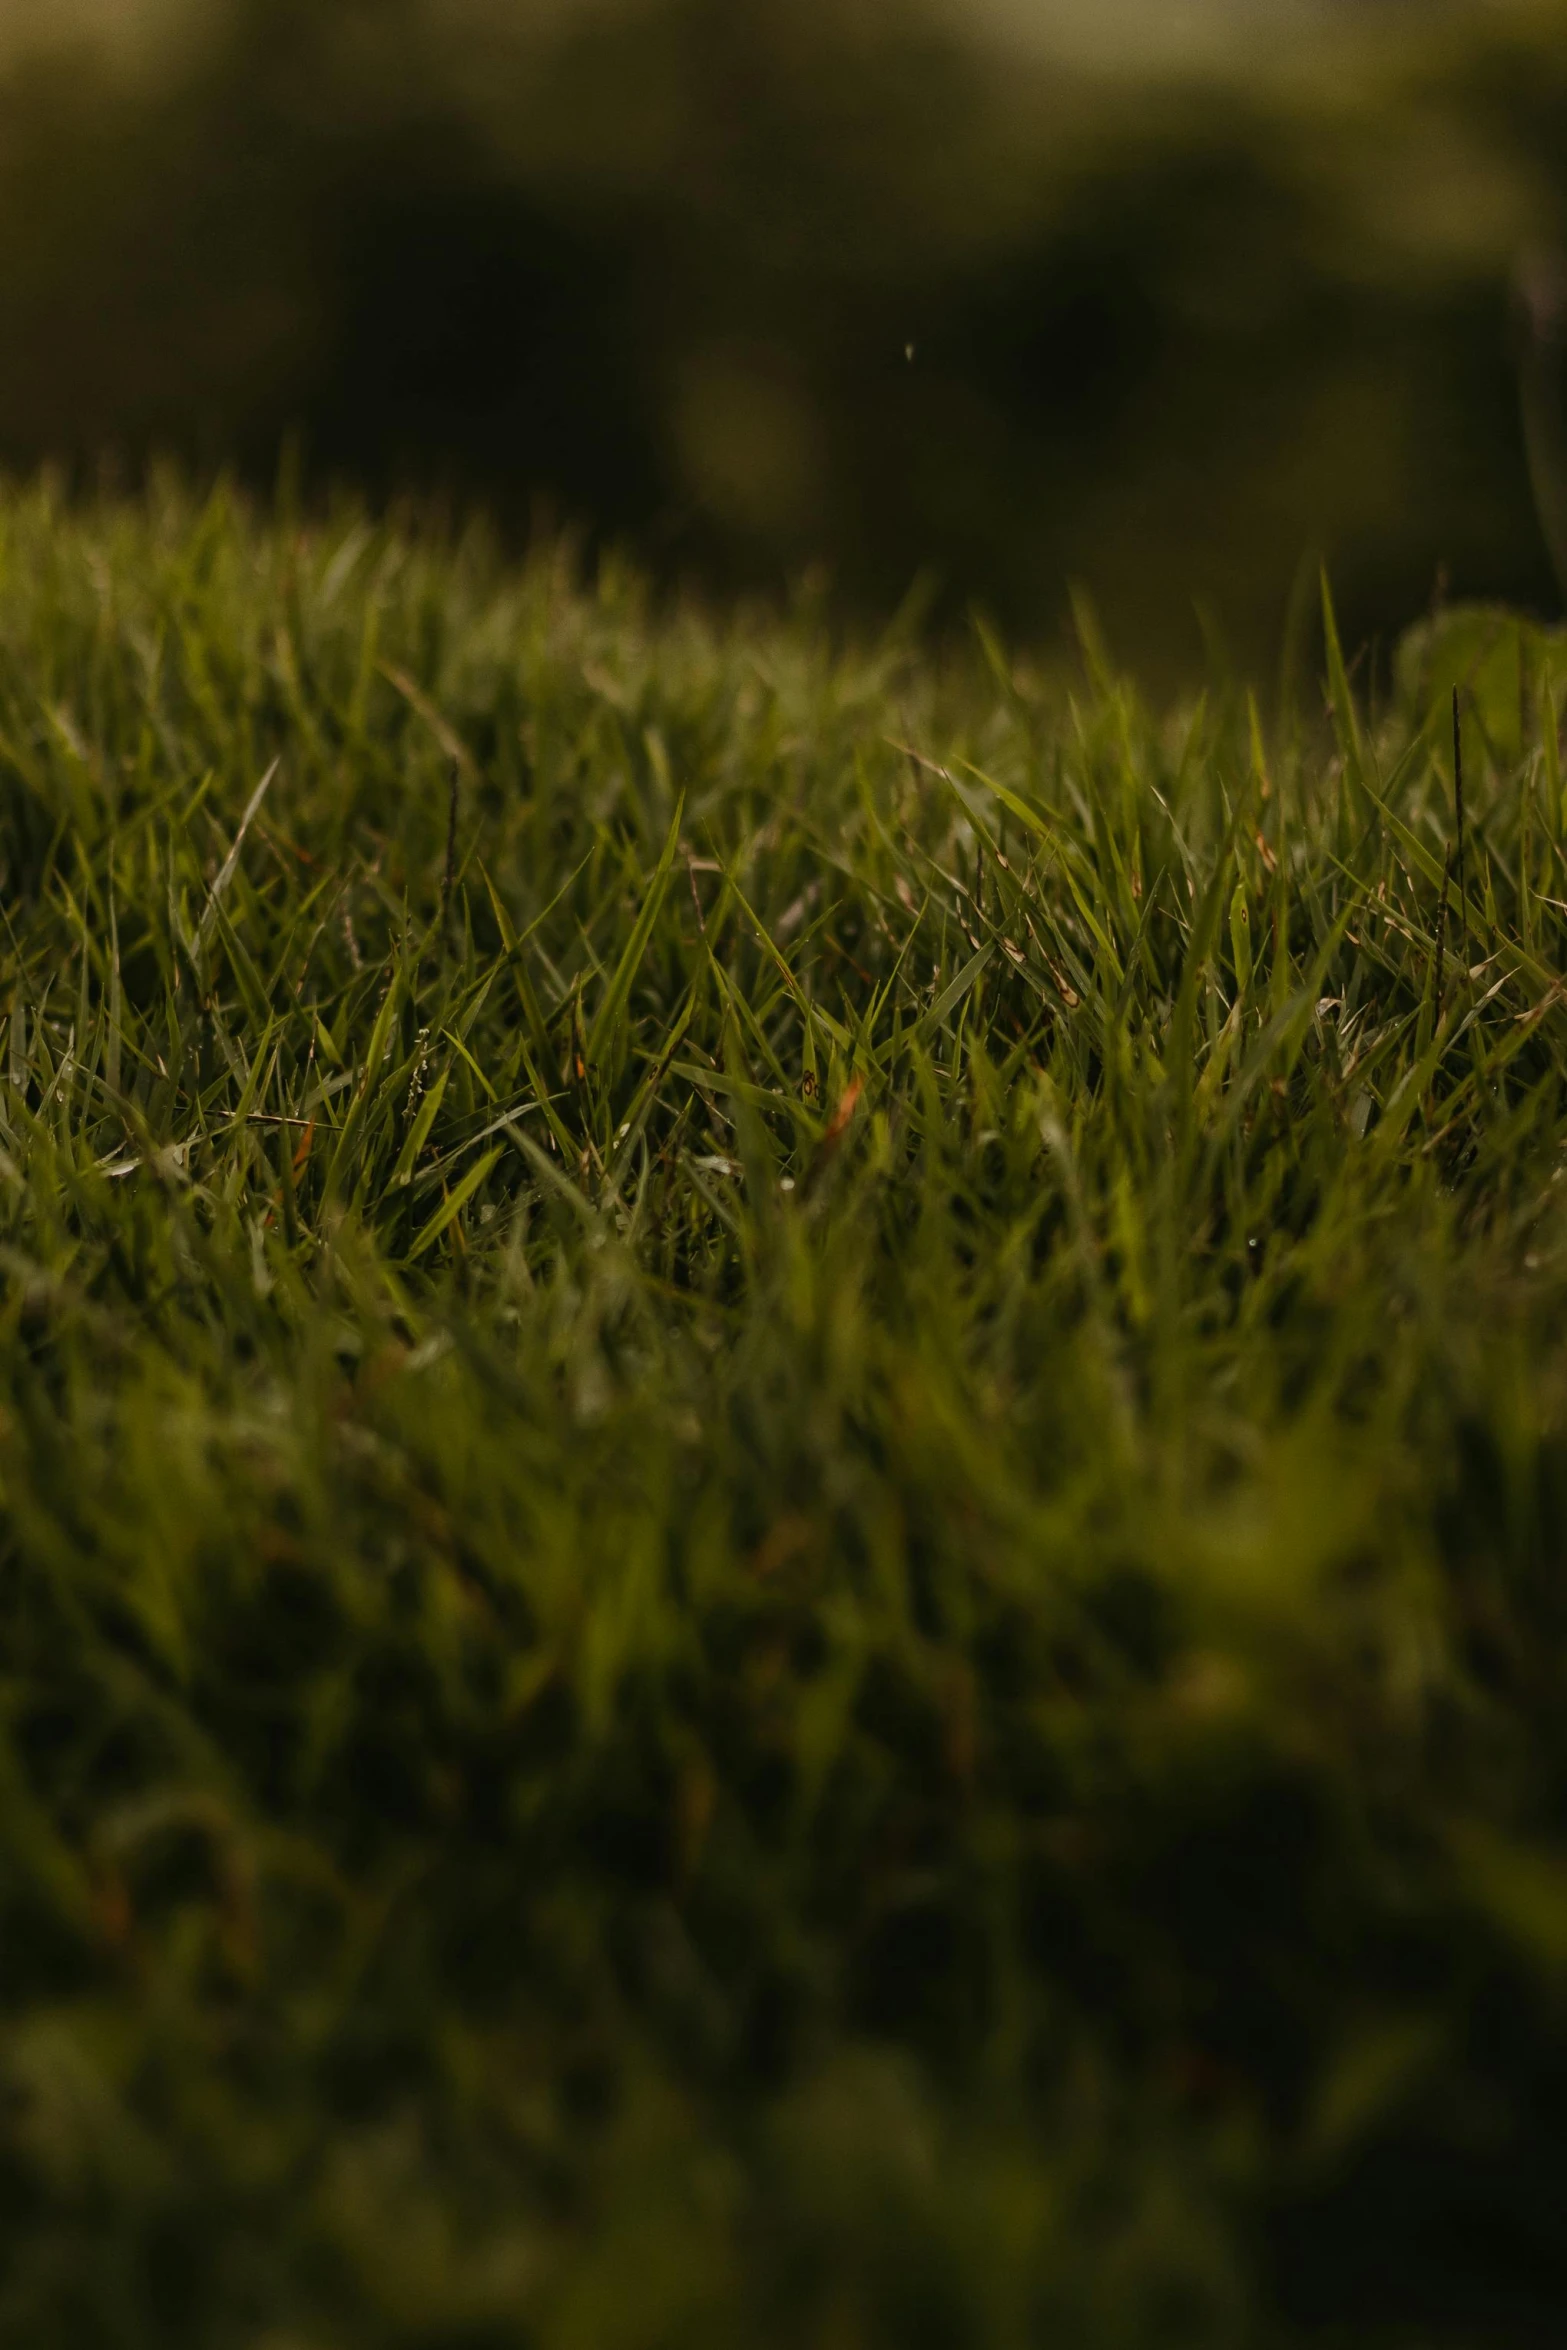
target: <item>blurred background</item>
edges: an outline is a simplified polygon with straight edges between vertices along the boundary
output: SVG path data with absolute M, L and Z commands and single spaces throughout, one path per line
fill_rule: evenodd
M 0 0 L 0 464 L 134 483 L 153 454 L 273 484 L 286 445 L 308 498 L 342 483 L 487 507 L 511 534 L 562 524 L 633 545 L 665 579 L 778 590 L 810 568 L 847 613 L 885 617 L 919 580 L 937 621 L 981 607 L 1014 636 L 1057 632 L 1073 581 L 1094 595 L 1115 650 L 1160 678 L 1197 666 L 1216 629 L 1243 668 L 1269 675 L 1317 557 L 1329 558 L 1351 635 L 1388 634 L 1439 597 L 1505 596 L 1554 614 L 1567 573 L 1567 6 L 1560 0 L 544 0 Z

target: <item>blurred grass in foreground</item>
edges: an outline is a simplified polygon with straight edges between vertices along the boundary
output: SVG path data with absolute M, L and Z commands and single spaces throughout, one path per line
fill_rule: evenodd
M 1473 612 L 1407 640 L 1387 707 L 1303 707 L 1266 731 L 1229 687 L 1158 717 L 1095 649 L 1068 675 L 983 646 L 939 669 L 895 639 L 846 651 L 807 604 L 779 622 L 662 610 L 619 568 L 591 584 L 366 524 L 266 525 L 228 497 L 75 511 L 34 489 L 0 508 L 0 1497 L 0 2339 L 19 2344 L 999 2344 L 1544 2342 L 1562 2309 L 1567 2077 L 1567 1330 L 1564 642 Z M 1447 725 L 1462 687 L 1468 826 L 1458 860 Z
M 149 449 L 273 482 L 283 438 L 299 427 L 309 481 L 442 490 L 526 530 L 537 511 L 635 542 L 662 576 L 769 585 L 822 558 L 845 607 L 884 616 L 927 568 L 960 621 L 972 598 L 1031 635 L 1060 625 L 1068 579 L 1084 581 L 1141 667 L 1188 675 L 1206 656 L 1191 599 L 1202 598 L 1252 674 L 1274 657 L 1299 560 L 1331 556 L 1351 636 L 1397 629 L 1446 572 L 1452 591 L 1560 609 L 1519 426 L 1517 267 L 1541 274 L 1567 246 L 1567 11 L 1559 0 L 1472 6 L 1119 9 L 1112 40 L 1085 11 L 1023 10 L 1016 41 L 980 38 L 987 16 L 905 0 L 669 0 L 508 8 L 483 0 L 243 0 L 222 10 L 168 3 L 144 44 L 67 43 L 67 12 L 0 79 L 0 457 L 16 468 L 59 457 L 90 483 L 106 450 L 136 479 Z M 1567 377 L 1558 343 L 1534 384 L 1533 413 L 1557 452 L 1547 529 L 1567 546 Z

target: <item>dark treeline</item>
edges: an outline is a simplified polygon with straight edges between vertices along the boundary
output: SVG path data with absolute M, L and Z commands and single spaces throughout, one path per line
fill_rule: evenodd
M 848 605 L 885 612 L 926 569 L 953 613 L 977 599 L 1011 629 L 1052 627 L 1071 579 L 1093 590 L 1123 648 L 1157 664 L 1196 656 L 1192 598 L 1206 599 L 1247 663 L 1271 662 L 1302 561 L 1328 554 L 1355 634 L 1395 625 L 1433 593 L 1504 594 L 1549 610 L 1557 596 L 1519 415 L 1519 337 L 1535 332 L 1534 380 L 1549 380 L 1550 303 L 1511 290 L 1567 235 L 1567 22 L 1559 9 L 1335 18 L 1285 67 L 1158 83 L 981 50 L 907 6 L 664 0 L 614 8 L 424 10 L 409 0 L 250 0 L 160 66 L 129 77 L 84 53 L 30 57 L 0 95 L 0 458 L 17 468 L 59 458 L 90 479 L 107 452 L 132 473 L 155 451 L 270 481 L 291 434 L 315 489 L 338 479 L 483 503 L 518 532 L 542 517 L 629 539 L 667 575 L 769 586 L 819 558 Z

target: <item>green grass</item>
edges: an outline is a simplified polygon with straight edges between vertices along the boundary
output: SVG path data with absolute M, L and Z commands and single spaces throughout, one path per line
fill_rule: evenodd
M 72 511 L 38 488 L 0 505 L 0 2336 L 7 2344 L 669 2347 L 1545 2343 L 1567 2290 L 1567 1025 L 1561 643 L 1493 615 L 1451 615 L 1408 642 L 1373 714 L 1344 683 L 1261 725 L 1233 685 L 1160 716 L 1087 645 L 1074 667 L 836 643 L 808 603 L 778 619 L 660 611 L 614 567 L 595 583 L 347 517 L 301 532 L 215 499 Z M 1454 831 L 1449 688 L 1464 687 L 1467 898 L 1438 907 Z

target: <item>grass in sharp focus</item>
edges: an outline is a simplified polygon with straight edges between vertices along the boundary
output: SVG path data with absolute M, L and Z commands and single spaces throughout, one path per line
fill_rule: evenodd
M 0 2339 L 101 2345 L 1011 2345 L 1546 2341 L 1567 2295 L 1560 2213 L 1567 2182 L 1567 1023 L 1560 640 L 1458 614 L 1411 640 L 1375 723 L 1331 666 L 1334 720 L 1264 733 L 1230 690 L 1159 719 L 1092 654 L 1076 678 L 834 646 L 817 621 L 663 617 L 616 571 L 594 588 L 347 519 L 303 534 L 172 495 L 87 515 L 31 490 L 0 509 Z M 1449 687 L 1462 684 L 1467 820 L 1459 904 L 1451 761 Z

